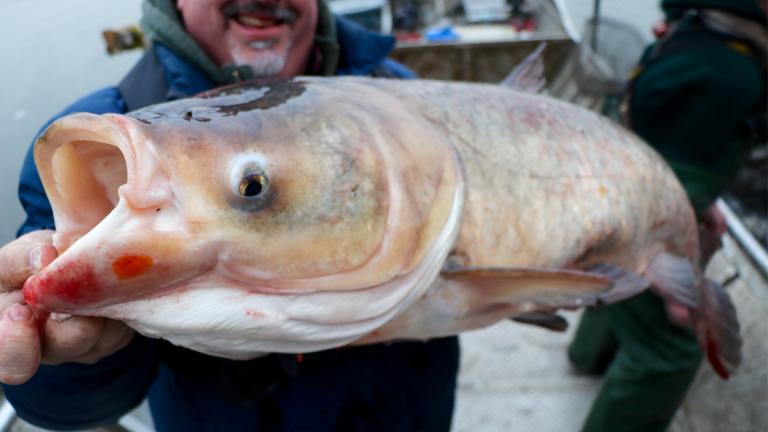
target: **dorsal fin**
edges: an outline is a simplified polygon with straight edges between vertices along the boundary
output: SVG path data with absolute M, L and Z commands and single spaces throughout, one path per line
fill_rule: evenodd
M 501 85 L 525 92 L 535 94 L 543 92 L 547 84 L 545 76 L 545 69 L 543 55 L 547 43 L 542 42 L 511 71 L 500 83 Z

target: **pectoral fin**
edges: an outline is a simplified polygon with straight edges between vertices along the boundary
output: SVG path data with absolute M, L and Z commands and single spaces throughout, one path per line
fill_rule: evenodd
M 696 273 L 691 263 L 688 259 L 676 256 L 666 253 L 660 253 L 651 260 L 645 272 L 646 277 L 653 283 L 653 291 L 658 295 L 667 301 L 673 301 L 690 308 L 698 308 L 700 305 L 700 292 L 697 288 L 697 278 Z
M 599 264 L 589 269 L 589 274 L 595 276 L 601 276 L 611 281 L 611 288 L 597 295 L 595 306 L 617 303 L 640 293 L 650 287 L 650 282 L 642 276 L 625 270 L 619 267 L 606 263 Z M 568 327 L 567 321 L 562 317 L 556 314 L 549 314 L 533 313 L 512 318 L 515 321 L 523 323 L 543 327 L 555 331 L 565 331 Z
M 517 268 L 456 268 L 442 271 L 442 277 L 456 290 L 460 290 L 470 310 L 475 309 L 493 308 L 505 305 L 515 305 L 520 309 L 522 314 L 553 311 L 559 309 L 570 309 L 597 304 L 600 297 L 612 287 L 613 283 L 609 278 L 600 275 L 571 270 L 548 270 Z
M 593 266 L 589 270 L 590 273 L 603 276 L 611 280 L 613 284 L 612 289 L 604 293 L 599 298 L 599 304 L 614 304 L 634 296 L 650 288 L 652 283 L 649 280 L 642 276 L 611 264 L 604 263 Z
M 571 270 L 549 270 L 522 268 L 487 268 L 453 267 L 444 269 L 437 280 L 427 293 L 395 319 L 356 343 L 370 343 L 389 340 L 406 339 L 424 339 L 457 334 L 465 331 L 484 327 L 499 321 L 511 318 L 518 321 L 560 331 L 567 327 L 567 323 L 554 313 L 558 310 L 594 306 L 614 302 L 640 292 L 648 285 L 647 281 L 610 266 L 602 266 L 594 272 Z

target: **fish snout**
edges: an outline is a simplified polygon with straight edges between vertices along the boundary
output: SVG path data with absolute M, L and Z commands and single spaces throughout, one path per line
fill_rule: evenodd
M 56 312 L 75 313 L 158 293 L 178 286 L 194 278 L 211 267 L 215 261 L 204 251 L 186 254 L 179 240 L 160 232 L 139 240 L 135 232 L 113 233 L 113 238 L 105 239 L 87 238 L 77 243 L 39 273 L 29 278 L 22 287 L 26 303 L 41 309 Z
M 53 310 L 71 307 L 75 305 L 88 304 L 99 301 L 102 296 L 97 279 L 96 272 L 91 264 L 81 261 L 71 261 L 63 265 L 53 265 L 28 279 L 23 286 L 23 292 L 26 303 L 32 306 L 48 310 Z

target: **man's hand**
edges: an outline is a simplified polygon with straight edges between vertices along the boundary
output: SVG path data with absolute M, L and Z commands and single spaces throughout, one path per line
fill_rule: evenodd
M 58 253 L 52 244 L 52 231 L 36 231 L 23 236 L 0 248 L 0 382 L 13 385 L 24 383 L 34 375 L 40 364 L 57 364 L 67 362 L 92 363 L 126 346 L 133 336 L 133 331 L 121 322 L 101 318 L 73 316 L 65 320 L 53 320 L 48 313 L 34 310 L 23 302 L 22 287 L 27 278 L 38 272 L 56 258 Z
M 722 245 L 721 238 L 727 229 L 727 223 L 724 217 L 715 204 L 712 204 L 699 218 L 700 265 L 705 269 L 709 261 L 714 254 Z

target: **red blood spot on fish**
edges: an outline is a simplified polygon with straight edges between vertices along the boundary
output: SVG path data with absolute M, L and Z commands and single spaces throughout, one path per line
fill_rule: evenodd
M 708 333 L 706 344 L 706 351 L 707 357 L 710 363 L 714 370 L 721 378 L 726 380 L 729 378 L 729 374 L 726 368 L 721 361 L 718 355 L 718 348 L 717 344 L 712 337 Z
M 34 287 L 35 284 L 32 284 L 33 278 L 29 278 L 25 283 L 23 287 L 23 294 L 25 303 L 34 306 L 39 304 L 39 298 L 36 290 Z
M 48 298 L 55 298 L 69 303 L 82 304 L 94 301 L 99 297 L 94 271 L 90 265 L 79 262 L 69 262 L 54 270 L 44 272 L 32 277 L 25 282 L 23 289 L 25 301 L 31 306 L 40 305 L 45 306 Z
M 119 279 L 126 279 L 138 276 L 146 272 L 153 264 L 152 258 L 146 255 L 125 255 L 113 261 L 112 266 L 114 272 Z

